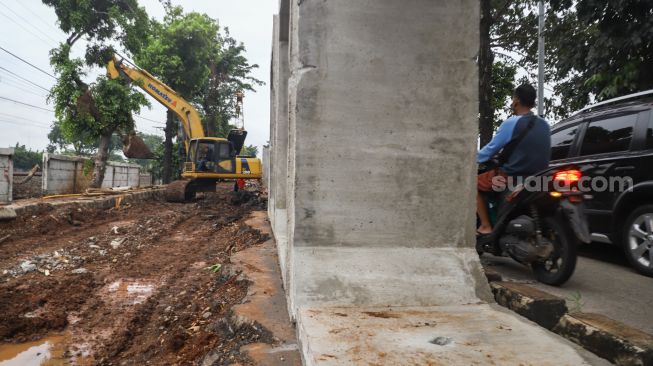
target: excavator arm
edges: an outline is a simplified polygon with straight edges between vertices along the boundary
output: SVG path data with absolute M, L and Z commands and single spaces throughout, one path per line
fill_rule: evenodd
M 131 67 L 115 56 L 107 63 L 108 76 L 112 79 L 123 77 L 133 82 L 163 105 L 174 113 L 178 118 L 184 130 L 184 140 L 186 151 L 188 151 L 190 139 L 206 137 L 201 119 L 196 109 L 171 88 L 157 79 L 146 71 L 136 67 Z

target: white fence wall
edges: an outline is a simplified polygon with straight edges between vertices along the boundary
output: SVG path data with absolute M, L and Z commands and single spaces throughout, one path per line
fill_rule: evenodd
M 138 187 L 140 184 L 140 171 L 141 167 L 139 165 L 115 162 L 108 162 L 106 168 L 104 180 L 102 186 L 103 188 L 120 187 L 130 186 L 131 187 Z
M 152 175 L 148 173 L 149 174 L 140 174 L 139 186 L 141 187 L 145 187 L 153 185 L 153 182 Z
M 43 157 L 43 174 L 42 189 L 44 195 L 60 194 L 81 193 L 88 188 L 92 177 L 93 166 L 91 160 L 80 157 L 72 156 L 57 155 L 45 153 Z M 102 186 L 104 188 L 129 186 L 134 187 L 138 187 L 140 178 L 140 166 L 133 164 L 114 162 L 108 162 L 105 173 L 105 177 Z
M 6 203 L 12 201 L 13 170 L 13 160 L 14 148 L 0 148 L 0 203 Z

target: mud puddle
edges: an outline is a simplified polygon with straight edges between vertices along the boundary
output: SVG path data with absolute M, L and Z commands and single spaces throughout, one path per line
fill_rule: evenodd
M 66 346 L 67 335 L 53 335 L 35 342 L 31 342 L 19 344 L 4 344 L 0 345 L 0 366 L 61 366 L 70 364 L 69 360 L 64 357 Z
M 145 302 L 153 293 L 157 286 L 153 282 L 135 279 L 119 279 L 108 284 L 100 293 L 112 300 L 111 301 L 120 305 L 137 305 Z

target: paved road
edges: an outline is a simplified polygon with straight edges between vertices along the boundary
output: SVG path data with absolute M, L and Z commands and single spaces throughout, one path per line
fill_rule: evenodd
M 653 335 L 653 278 L 646 277 L 638 274 L 628 266 L 625 256 L 618 247 L 599 243 L 581 246 L 576 272 L 566 284 L 558 288 L 541 284 L 534 281 L 530 269 L 507 258 L 496 258 L 484 253 L 482 257 L 482 262 L 502 275 L 504 280 L 511 280 L 530 283 L 536 288 L 566 299 L 569 309 L 602 314 L 649 333 Z

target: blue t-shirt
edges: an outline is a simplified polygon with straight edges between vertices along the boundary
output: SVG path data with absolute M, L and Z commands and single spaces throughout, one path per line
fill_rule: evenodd
M 547 121 L 542 118 L 537 117 L 532 128 L 516 147 L 506 163 L 500 168 L 507 173 L 513 176 L 532 175 L 547 168 L 549 163 L 551 151 L 550 127 Z M 530 113 L 520 116 L 512 116 L 502 123 L 493 139 L 479 151 L 477 159 L 478 163 L 483 163 L 488 161 L 498 153 L 514 138 L 515 138 L 527 127 L 529 118 L 534 113 Z

